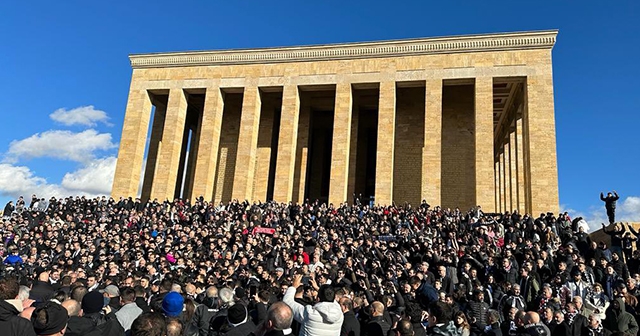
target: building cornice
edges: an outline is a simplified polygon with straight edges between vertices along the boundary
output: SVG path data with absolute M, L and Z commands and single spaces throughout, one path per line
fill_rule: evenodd
M 180 52 L 139 54 L 130 55 L 131 66 L 135 69 L 140 68 L 202 66 L 257 64 L 337 60 L 442 54 L 539 49 L 550 49 L 554 46 L 558 30 L 547 30 L 545 31 L 536 31 L 443 37 L 367 42 L 320 45 L 270 48 Z

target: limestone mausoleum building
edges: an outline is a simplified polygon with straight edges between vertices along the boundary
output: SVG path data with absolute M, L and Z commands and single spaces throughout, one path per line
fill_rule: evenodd
M 277 48 L 160 53 L 131 55 L 132 77 L 112 193 L 113 197 L 141 195 L 143 199 L 203 198 L 217 202 L 233 199 L 292 201 L 318 199 L 336 204 L 352 200 L 355 194 L 382 204 L 426 201 L 433 205 L 466 208 L 481 204 L 486 211 L 557 212 L 559 208 L 552 68 L 552 51 L 558 31 L 522 32 Z

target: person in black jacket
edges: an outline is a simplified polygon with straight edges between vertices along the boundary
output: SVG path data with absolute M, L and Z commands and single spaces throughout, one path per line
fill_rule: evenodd
M 66 309 L 59 304 L 55 302 L 50 301 L 39 307 L 33 312 L 31 319 L 33 326 L 33 328 L 37 335 L 42 335 L 46 336 L 59 334 L 65 335 L 67 323 L 69 317 Z
M 111 312 L 109 306 L 104 306 L 104 299 L 103 295 L 97 291 L 87 293 L 83 298 L 81 305 L 83 315 L 74 319 L 69 319 L 65 335 L 70 336 L 81 336 L 89 334 L 98 334 L 106 336 L 112 336 L 123 335 L 125 331 L 118 321 L 113 312 Z
M 353 302 L 350 298 L 343 297 L 340 301 L 340 303 L 344 316 L 343 322 L 340 335 L 343 336 L 360 336 L 360 330 L 361 332 L 360 324 L 357 318 L 353 309 Z
M 247 309 L 244 305 L 240 303 L 236 303 L 236 304 L 228 308 L 227 323 L 223 328 L 225 331 L 224 336 L 243 336 L 248 335 L 252 333 L 256 330 L 256 326 L 250 318 Z
M 598 314 L 591 314 L 588 319 L 588 325 L 584 327 L 582 331 L 582 335 L 589 336 L 608 336 L 612 335 L 612 332 L 604 328 L 601 322 L 601 320 Z
M 412 302 L 408 302 L 405 307 L 404 314 L 409 318 L 411 323 L 413 327 L 414 336 L 426 336 L 426 332 L 422 325 L 423 319 L 424 318 L 423 311 L 419 304 Z
M 19 286 L 17 280 L 10 278 L 5 278 L 0 281 L 0 330 L 2 335 L 13 336 L 19 336 L 23 335 L 32 336 L 36 335 L 33 327 L 30 321 L 19 316 L 19 311 L 12 303 L 18 298 Z
M 568 330 L 567 336 L 580 336 L 584 328 L 588 325 L 586 317 L 582 315 L 578 312 L 574 303 L 567 303 L 566 307 L 565 322 L 568 326 Z
M 610 225 L 611 223 L 612 225 L 615 221 L 615 215 L 616 203 L 619 198 L 619 197 L 616 191 L 614 189 L 613 194 L 610 192 L 608 192 L 606 197 L 604 197 L 602 191 L 600 194 L 600 198 L 604 203 L 605 201 L 605 206 Z
M 365 333 L 366 336 L 386 336 L 391 328 L 390 324 L 386 322 L 383 316 L 385 307 L 381 302 L 375 301 L 370 305 L 371 313 L 371 320 L 367 323 Z

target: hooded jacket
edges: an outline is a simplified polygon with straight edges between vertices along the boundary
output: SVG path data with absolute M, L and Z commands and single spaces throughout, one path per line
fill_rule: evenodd
M 36 334 L 30 321 L 19 316 L 18 310 L 12 305 L 4 300 L 0 300 L 0 330 L 2 335 L 13 336 L 20 336 L 24 335 L 29 336 L 35 336 Z
M 320 302 L 313 305 L 301 305 L 295 301 L 295 296 L 296 288 L 289 287 L 283 299 L 284 302 L 292 308 L 294 319 L 302 324 L 299 336 L 336 336 L 340 335 L 342 325 L 344 318 L 340 305 L 336 302 Z
M 639 328 L 634 316 L 627 312 L 626 312 L 624 299 L 620 298 L 616 298 L 614 303 L 612 302 L 606 312 L 606 318 L 603 322 L 605 328 L 613 332 L 620 331 L 632 335 L 637 335 Z

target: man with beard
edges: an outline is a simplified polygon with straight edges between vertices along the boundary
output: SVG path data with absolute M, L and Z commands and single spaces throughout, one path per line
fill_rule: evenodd
M 605 328 L 613 332 L 623 332 L 632 335 L 637 335 L 639 329 L 635 318 L 631 313 L 626 312 L 624 300 L 623 298 L 614 298 L 606 312 L 606 317 L 604 325 Z

